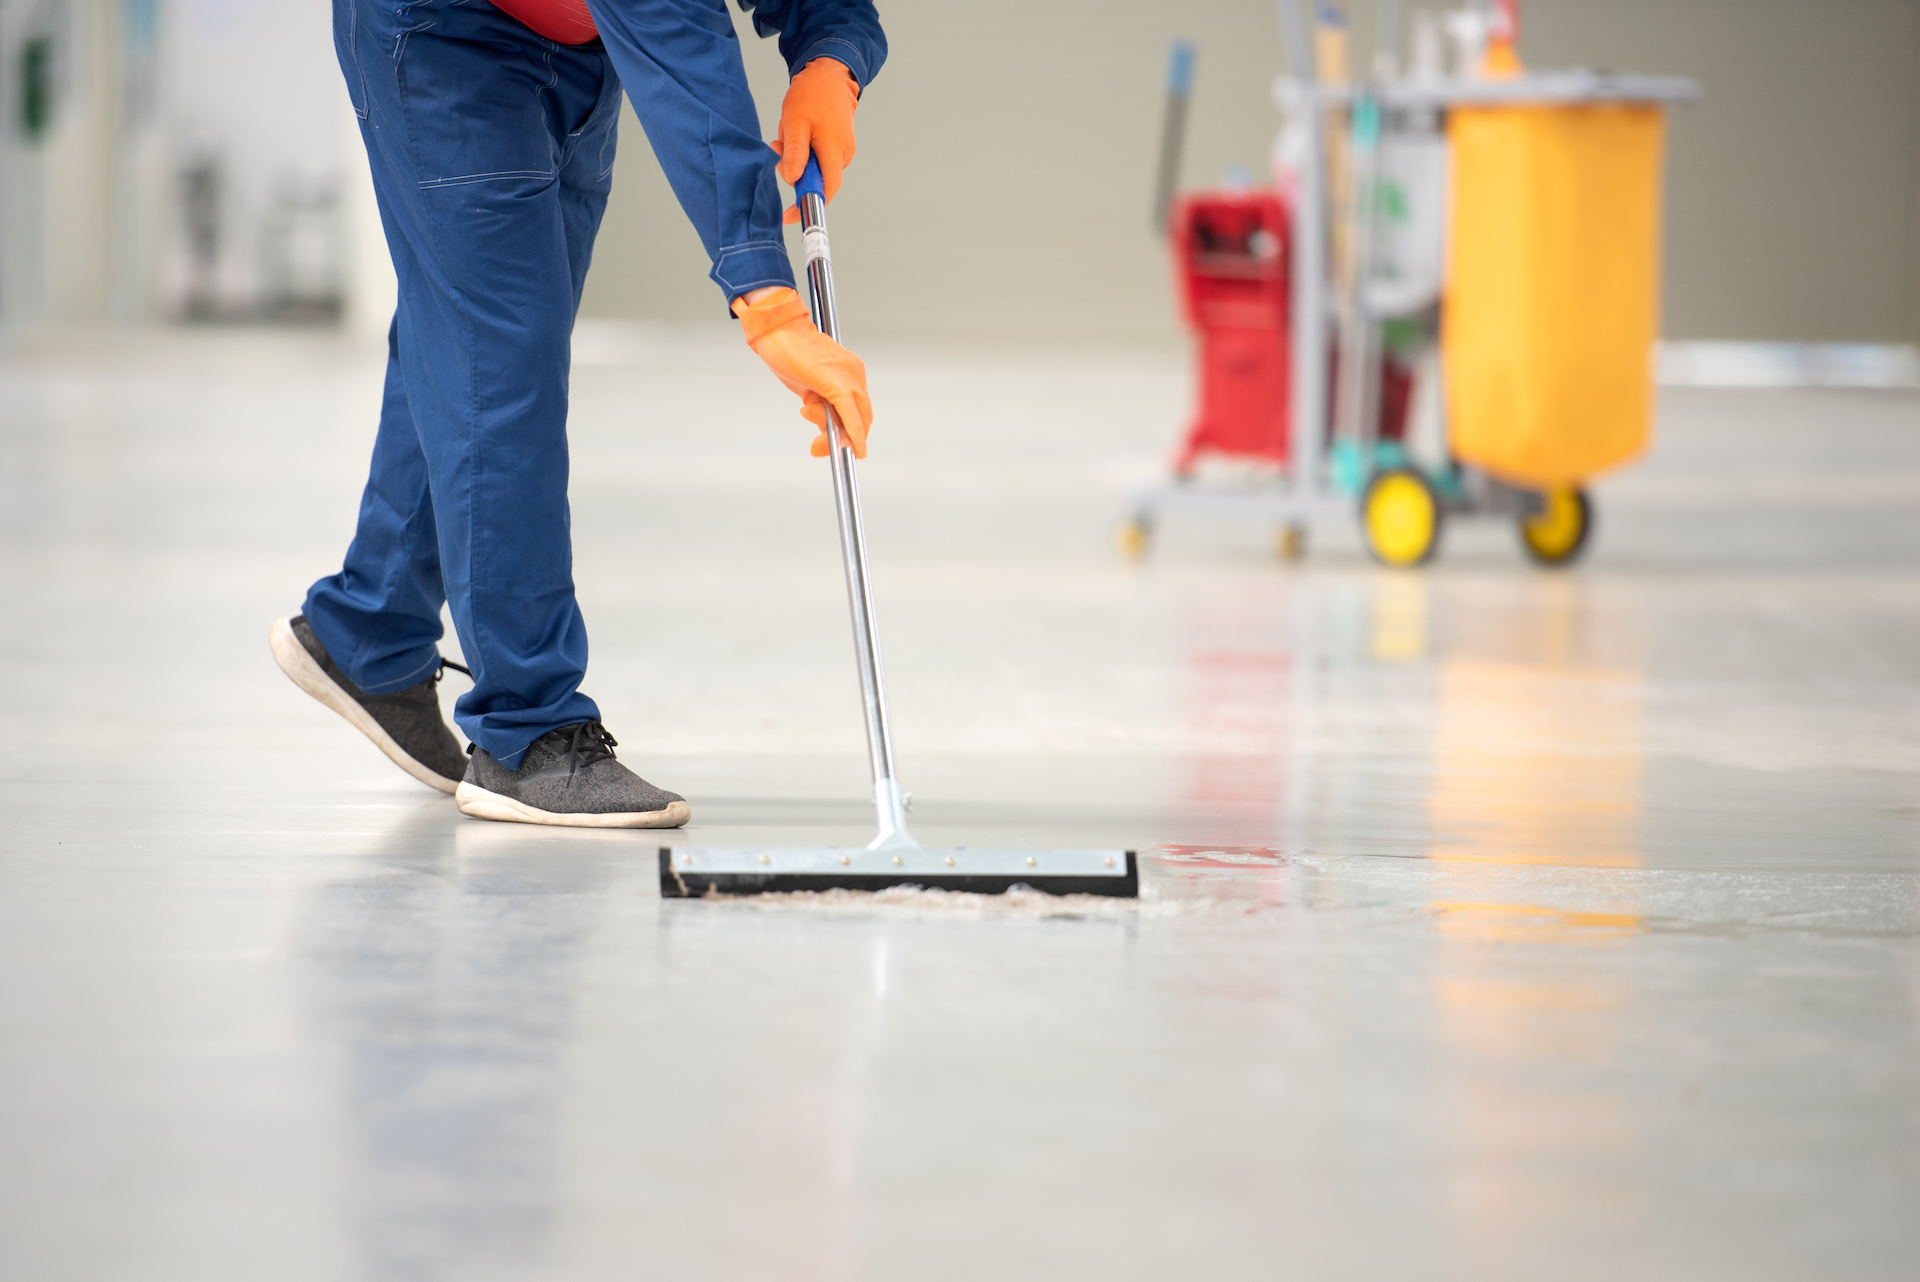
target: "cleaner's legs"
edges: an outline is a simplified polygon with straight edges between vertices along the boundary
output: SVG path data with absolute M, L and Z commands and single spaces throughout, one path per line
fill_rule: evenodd
M 367 694 L 381 695 L 409 687 L 438 669 L 438 643 L 442 635 L 441 608 L 447 597 L 441 574 L 437 529 L 425 455 L 408 404 L 398 353 L 398 318 L 390 327 L 383 403 L 368 482 L 363 493 L 356 531 L 340 573 L 321 580 L 310 589 L 303 612 L 335 663 Z
M 440 601 L 447 600 L 476 684 L 456 705 L 456 720 L 469 737 L 510 769 L 533 740 L 558 727 L 598 719 L 598 709 L 580 690 L 588 645 L 571 578 L 565 425 L 570 333 L 609 185 L 620 91 L 604 52 L 555 46 L 490 7 L 428 2 L 399 11 L 364 0 L 335 0 L 336 45 L 360 122 L 401 290 L 390 341 L 386 397 L 358 529 L 341 572 L 314 585 L 304 610 L 316 635 L 345 673 L 369 695 L 408 687 L 436 667 Z

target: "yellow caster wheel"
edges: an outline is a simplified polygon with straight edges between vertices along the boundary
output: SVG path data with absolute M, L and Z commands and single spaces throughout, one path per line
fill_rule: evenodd
M 1122 525 L 1116 533 L 1116 544 L 1120 555 L 1127 560 L 1141 560 L 1146 554 L 1151 542 L 1151 527 L 1145 519 L 1135 518 Z
M 1533 560 L 1547 566 L 1565 565 L 1577 557 L 1587 542 L 1592 522 L 1591 506 L 1584 491 L 1577 489 L 1562 489 L 1544 493 L 1542 511 L 1520 519 L 1519 530 L 1523 544 Z
M 1291 524 L 1279 528 L 1274 535 L 1274 548 L 1276 556 L 1283 561 L 1292 562 L 1300 559 L 1305 555 L 1307 544 L 1307 531 L 1304 526 Z
M 1368 485 L 1362 500 L 1363 527 L 1369 552 L 1381 563 L 1400 569 L 1425 564 L 1437 550 L 1443 513 L 1436 492 L 1424 476 L 1413 469 L 1397 468 L 1378 473 Z

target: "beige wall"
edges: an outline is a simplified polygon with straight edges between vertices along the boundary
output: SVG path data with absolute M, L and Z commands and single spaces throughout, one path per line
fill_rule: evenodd
M 1900 0 L 1532 0 L 1523 4 L 1523 49 L 1538 64 L 1632 67 L 1688 74 L 1700 82 L 1705 99 L 1675 116 L 1670 155 L 1666 293 L 1667 331 L 1673 337 L 1825 341 L 1915 341 L 1920 315 L 1920 1 Z
M 863 332 L 945 336 L 1152 337 L 1175 333 L 1166 259 L 1149 228 L 1149 205 L 1168 44 L 1176 35 L 1195 39 L 1200 50 L 1187 168 L 1189 182 L 1212 181 L 1229 162 L 1263 173 L 1275 123 L 1267 87 L 1283 56 L 1276 25 L 1266 0 L 1198 0 L 1094 5 L 973 0 L 960 4 L 880 0 L 892 52 L 859 109 L 860 153 L 830 220 L 849 340 Z M 725 316 L 698 250 L 629 114 L 615 188 L 584 307 L 591 315 Z M 742 21 L 765 134 L 772 135 L 784 76 L 773 42 L 754 39 Z
M 860 109 L 861 154 L 831 220 L 849 335 L 1152 339 L 1176 332 L 1165 256 L 1146 226 L 1167 46 L 1176 35 L 1197 41 L 1199 60 L 1184 183 L 1211 184 L 1229 162 L 1261 172 L 1277 122 L 1267 87 L 1284 62 L 1271 0 L 1116 0 L 1097 5 L 970 0 L 963 4 L 881 0 L 893 53 Z M 1522 51 L 1536 67 L 1586 65 L 1695 76 L 1708 97 L 1676 118 L 1672 147 L 1666 301 L 1670 337 L 1911 342 L 1919 325 L 1920 0 L 1524 0 Z M 700 252 L 629 115 L 622 160 L 585 307 L 589 315 L 722 317 Z M 772 42 L 756 40 L 741 22 L 766 133 L 771 133 L 784 76 Z

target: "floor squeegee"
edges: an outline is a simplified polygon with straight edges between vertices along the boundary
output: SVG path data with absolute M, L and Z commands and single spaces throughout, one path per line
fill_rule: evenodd
M 853 450 L 830 405 L 828 409 L 829 456 L 862 693 L 879 835 L 865 848 L 797 847 L 659 848 L 661 895 L 672 898 L 845 889 L 870 891 L 906 885 L 979 893 L 1003 893 L 1019 885 L 1050 894 L 1139 895 L 1136 853 L 1118 849 L 932 849 L 923 847 L 908 833 L 904 797 L 895 770 L 855 474 Z M 825 215 L 825 191 L 816 159 L 811 158 L 795 191 L 800 212 L 809 300 L 814 321 L 825 335 L 839 341 Z

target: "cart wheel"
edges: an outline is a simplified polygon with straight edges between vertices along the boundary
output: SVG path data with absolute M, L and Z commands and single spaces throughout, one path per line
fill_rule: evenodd
M 1586 543 L 1591 527 L 1591 505 L 1584 491 L 1577 489 L 1558 489 L 1543 494 L 1544 506 L 1540 513 L 1520 518 L 1519 529 L 1524 547 L 1534 561 L 1545 566 L 1566 565 L 1577 557 Z
M 1137 517 L 1123 524 L 1116 533 L 1116 545 L 1121 556 L 1128 560 L 1140 560 L 1147 554 L 1151 539 L 1151 527 L 1147 520 Z
M 1443 514 L 1437 494 L 1425 476 L 1411 468 L 1396 468 L 1377 473 L 1368 485 L 1362 500 L 1363 523 L 1368 549 L 1379 562 L 1394 567 L 1413 567 L 1427 562 L 1437 549 Z
M 1307 530 L 1303 525 L 1290 524 L 1275 530 L 1274 541 L 1275 554 L 1282 560 L 1290 562 L 1298 560 L 1304 556 L 1307 548 Z

